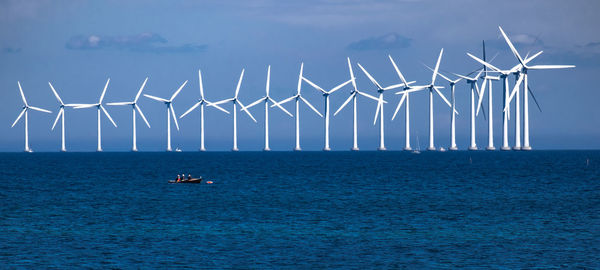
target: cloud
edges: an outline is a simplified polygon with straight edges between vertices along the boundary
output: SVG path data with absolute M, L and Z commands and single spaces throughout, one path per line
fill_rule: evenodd
M 537 36 L 529 34 L 517 34 L 509 36 L 510 41 L 514 44 L 518 51 L 523 48 L 535 48 L 540 49 L 546 47 L 544 43 L 540 38 L 539 35 Z M 501 49 L 509 49 L 508 45 L 502 36 L 498 35 L 496 39 L 486 40 L 486 45 L 494 48 Z
M 103 50 L 107 49 L 122 50 L 126 50 L 136 52 L 165 53 L 185 53 L 202 52 L 206 50 L 207 46 L 206 44 L 185 44 L 176 46 L 166 45 L 168 42 L 165 38 L 155 33 L 142 33 L 137 35 L 123 36 L 77 35 L 70 38 L 67 42 L 65 46 L 67 49 L 76 50 Z
M 3 53 L 19 53 L 23 50 L 21 48 L 9 47 L 5 47 L 0 50 Z
M 389 33 L 381 36 L 364 39 L 351 43 L 347 47 L 347 49 L 360 51 L 373 50 L 377 50 L 398 49 L 410 47 L 412 39 L 406 37 L 396 33 Z

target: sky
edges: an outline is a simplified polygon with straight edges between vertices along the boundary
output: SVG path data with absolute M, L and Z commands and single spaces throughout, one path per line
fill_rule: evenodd
M 600 2 L 593 0 L 558 1 L 550 0 L 513 1 L 486 1 L 464 0 L 451 1 L 409 0 L 348 1 L 334 0 L 283 1 L 269 0 L 247 1 L 160 1 L 156 0 L 100 1 L 0 0 L 0 151 L 22 151 L 24 147 L 24 122 L 11 126 L 23 107 L 16 81 L 21 83 L 30 105 L 52 110 L 52 115 L 34 111 L 29 114 L 30 144 L 35 151 L 58 151 L 60 147 L 60 127 L 51 130 L 59 105 L 47 83 L 52 83 L 65 103 L 96 103 L 107 79 L 111 79 L 104 102 L 131 101 L 145 78 L 150 77 L 143 93 L 168 98 L 185 80 L 190 81 L 173 103 L 178 116 L 195 103 L 199 96 L 198 69 L 202 70 L 206 99 L 214 101 L 232 97 L 241 71 L 245 67 L 245 75 L 240 92 L 240 100 L 247 105 L 264 95 L 267 67 L 271 64 L 271 97 L 281 100 L 295 94 L 300 63 L 304 62 L 304 76 L 326 90 L 350 79 L 346 59 L 351 58 L 359 90 L 375 95 L 377 90 L 355 64 L 360 62 L 383 86 L 401 83 L 387 57 L 392 56 L 407 79 L 424 85 L 431 81 L 431 73 L 423 64 L 434 66 L 440 49 L 445 48 L 440 70 L 448 76 L 452 72 L 465 74 L 481 67 L 465 53 L 482 54 L 482 40 L 486 41 L 488 57 L 496 56 L 492 64 L 507 69 L 518 63 L 497 30 L 501 25 L 522 55 L 544 51 L 532 64 L 573 64 L 575 69 L 530 71 L 529 80 L 542 111 L 530 102 L 530 122 L 531 144 L 534 149 L 600 149 L 600 95 L 594 82 L 600 71 L 600 19 L 596 13 L 600 8 Z M 166 114 L 164 104 L 142 97 L 139 104 L 151 125 L 149 129 L 138 119 L 138 149 L 145 151 L 163 151 L 166 147 Z M 94 109 L 66 109 L 67 149 L 74 151 L 94 151 L 96 147 L 96 113 Z M 104 151 L 128 151 L 131 147 L 132 122 L 130 108 L 105 106 L 119 127 L 114 128 L 106 118 L 102 117 L 102 137 Z M 206 146 L 208 150 L 225 151 L 232 148 L 232 116 L 211 108 L 206 108 Z M 263 146 L 263 106 L 256 106 L 250 110 L 259 123 L 254 123 L 244 112 L 238 112 L 238 145 L 241 150 L 260 150 Z M 391 117 L 400 96 L 389 90 L 384 97 L 386 148 L 400 151 L 404 145 L 404 109 L 392 122 Z M 301 144 L 304 150 L 321 150 L 324 144 L 324 120 L 305 106 L 300 106 Z M 377 102 L 358 98 L 359 148 L 374 151 L 378 145 L 378 126 L 372 125 Z M 274 108 L 270 110 L 271 149 L 286 151 L 294 148 L 294 119 Z M 196 111 L 179 120 L 180 131 L 173 129 L 172 145 L 187 151 L 198 150 L 200 143 L 200 112 Z M 411 129 L 414 146 L 417 134 L 424 149 L 428 138 L 428 96 L 426 92 L 411 94 Z M 352 145 L 352 106 L 348 107 L 331 119 L 331 146 L 333 150 L 348 150 Z M 467 149 L 469 141 L 469 86 L 461 81 L 456 89 L 458 148 Z M 437 95 L 434 99 L 435 145 L 448 147 L 450 140 L 450 110 Z M 502 84 L 493 83 L 495 145 L 501 145 Z M 317 90 L 304 82 L 301 92 L 320 112 L 324 112 L 324 98 Z M 487 122 L 480 114 L 476 122 L 478 147 L 487 145 Z M 344 101 L 352 90 L 349 85 L 331 95 L 332 114 Z M 514 144 L 514 124 L 509 122 L 509 143 Z M 436 84 L 447 87 L 442 92 L 449 97 L 449 85 L 440 79 Z M 294 107 L 291 101 L 284 106 L 293 113 Z

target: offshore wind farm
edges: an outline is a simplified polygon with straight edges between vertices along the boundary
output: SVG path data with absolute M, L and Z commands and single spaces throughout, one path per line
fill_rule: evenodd
M 201 72 L 197 71 L 200 90 L 200 100 L 179 118 L 175 112 L 173 102 L 175 98 L 186 86 L 187 80 L 167 99 L 145 94 L 147 98 L 164 103 L 167 107 L 167 144 L 166 151 L 172 151 L 171 136 L 171 117 L 175 124 L 176 130 L 179 130 L 178 119 L 186 115 L 197 107 L 201 105 L 200 138 L 200 151 L 206 151 L 204 135 L 204 106 L 213 107 L 229 114 L 221 105 L 231 102 L 233 119 L 233 142 L 232 151 L 238 151 L 237 112 L 243 110 L 252 121 L 257 122 L 249 109 L 262 101 L 265 101 L 264 120 L 264 150 L 269 152 L 268 107 L 277 107 L 295 119 L 295 142 L 294 151 L 300 151 L 300 117 L 299 108 L 301 101 L 324 120 L 324 144 L 323 151 L 330 151 L 330 95 L 347 86 L 351 86 L 351 95 L 334 114 L 335 115 L 352 99 L 354 104 L 353 143 L 351 150 L 358 151 L 357 139 L 358 127 L 356 120 L 356 95 L 360 94 L 377 102 L 373 124 L 379 123 L 379 151 L 386 151 L 384 123 L 389 120 L 384 116 L 384 105 L 389 102 L 384 99 L 384 92 L 401 88 L 403 91 L 396 92 L 401 98 L 391 119 L 395 117 L 405 101 L 405 150 L 410 151 L 410 120 L 409 93 L 427 91 L 429 98 L 429 138 L 428 151 L 436 151 L 434 120 L 434 93 L 445 102 L 451 110 L 451 140 L 448 150 L 458 150 L 455 137 L 456 130 L 455 123 L 458 113 L 455 97 L 455 84 L 463 78 L 470 86 L 470 144 L 467 150 L 478 150 L 477 144 L 475 119 L 481 111 L 485 118 L 483 99 L 487 90 L 488 103 L 487 130 L 488 143 L 486 150 L 497 150 L 494 146 L 493 124 L 494 120 L 493 95 L 492 89 L 493 81 L 499 81 L 503 77 L 503 139 L 502 151 L 512 150 L 508 146 L 507 127 L 510 116 L 510 108 L 514 107 L 515 114 L 513 118 L 515 129 L 513 150 L 531 150 L 529 126 L 529 95 L 534 93 L 529 89 L 527 70 L 539 70 L 575 68 L 575 65 L 526 65 L 544 51 L 540 51 L 529 57 L 520 55 L 500 25 L 498 28 L 517 63 L 513 68 L 503 71 L 486 61 L 485 40 L 483 44 L 483 60 L 467 52 L 466 54 L 482 66 L 467 74 L 452 73 L 457 79 L 450 79 L 440 71 L 444 48 L 440 50 L 434 69 L 424 66 L 432 71 L 431 82 L 425 85 L 414 86 L 415 81 L 407 82 L 392 57 L 387 55 L 400 79 L 398 83 L 383 87 L 358 61 L 356 64 L 376 89 L 372 90 L 358 90 L 350 58 L 347 58 L 349 78 L 328 91 L 313 82 L 304 75 L 304 63 L 300 64 L 296 95 L 278 102 L 269 96 L 269 87 L 271 75 L 271 65 L 267 69 L 266 95 L 245 107 L 238 97 L 243 81 L 245 69 L 242 69 L 233 97 L 215 102 L 205 101 Z M 83 108 L 97 108 L 97 152 L 102 151 L 101 138 L 101 110 L 116 128 L 115 122 L 102 104 L 110 81 L 108 78 L 98 102 L 93 104 L 64 104 L 49 81 L 50 88 L 61 105 L 52 129 L 62 115 L 61 151 L 66 151 L 65 141 L 64 112 L 66 107 Z M 148 76 L 140 88 L 133 102 L 113 102 L 106 105 L 118 106 L 127 105 L 132 106 L 133 120 L 133 142 L 132 151 L 138 151 L 136 136 L 136 110 L 150 129 L 150 124 L 137 104 L 139 98 L 148 80 Z M 323 114 L 300 94 L 303 82 L 322 93 L 324 100 Z M 17 82 L 24 105 L 22 111 L 13 123 L 12 128 L 25 114 L 25 152 L 32 152 L 28 139 L 27 110 L 31 109 L 50 113 L 50 111 L 29 106 L 26 102 L 20 82 Z M 443 95 L 444 86 L 435 84 L 438 75 L 450 83 L 452 103 Z M 295 116 L 288 112 L 282 105 L 295 100 Z M 512 74 L 516 75 L 513 90 L 509 92 L 508 77 Z M 523 122 L 523 146 L 521 146 L 520 120 L 522 116 Z M 523 98 L 523 114 L 521 117 L 519 97 L 522 92 Z M 367 92 L 379 93 L 377 98 Z M 439 147 L 443 152 L 446 148 Z
M 600 68 L 600 17 L 600 2 L 594 0 L 466 1 L 381 0 L 231 1 L 162 0 L 92 1 L 0 0 L 0 269 L 403 269 L 600 269 L 600 223 L 600 93 L 595 87 Z

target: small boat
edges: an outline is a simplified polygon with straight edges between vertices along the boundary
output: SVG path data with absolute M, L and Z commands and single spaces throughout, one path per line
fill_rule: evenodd
M 442 152 L 446 152 L 446 149 L 444 147 L 440 147 L 439 151 Z
M 412 151 L 413 154 L 418 154 L 422 153 L 420 151 L 420 145 L 418 133 L 417 131 L 417 149 Z
M 196 184 L 200 184 L 202 182 L 202 178 L 193 178 L 189 180 L 186 180 L 188 179 L 182 180 L 178 182 L 175 180 L 170 180 L 167 182 L 172 183 L 179 183 Z
M 176 147 L 175 152 L 181 152 L 183 151 L 179 148 L 177 148 Z

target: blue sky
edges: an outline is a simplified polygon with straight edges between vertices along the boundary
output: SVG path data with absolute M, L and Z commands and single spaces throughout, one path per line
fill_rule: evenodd
M 386 56 L 391 53 L 407 78 L 421 84 L 429 83 L 431 73 L 420 64 L 433 65 L 441 47 L 445 50 L 441 65 L 443 71 L 466 73 L 480 67 L 464 53 L 481 54 L 481 40 L 487 40 L 489 55 L 499 54 L 493 63 L 501 67 L 514 66 L 515 60 L 500 36 L 497 26 L 502 25 L 521 53 L 544 51 L 534 62 L 538 64 L 575 64 L 578 68 L 567 70 L 530 72 L 530 83 L 544 112 L 539 112 L 531 102 L 531 141 L 533 148 L 600 148 L 600 109 L 597 105 L 600 95 L 595 88 L 594 79 L 600 70 L 600 33 L 595 29 L 600 23 L 596 13 L 600 6 L 597 1 L 356 1 L 315 0 L 292 2 L 270 0 L 254 1 L 31 1 L 1 0 L 0 5 L 0 112 L 0 151 L 21 151 L 23 147 L 23 124 L 10 128 L 21 107 L 16 81 L 21 81 L 30 105 L 57 111 L 58 105 L 47 84 L 50 80 L 66 103 L 96 103 L 108 76 L 111 82 L 105 98 L 106 102 L 125 101 L 132 99 L 145 77 L 150 77 L 144 93 L 165 97 L 170 96 L 184 80 L 190 81 L 173 103 L 179 115 L 193 105 L 199 94 L 197 72 L 202 68 L 207 99 L 215 101 L 232 96 L 241 68 L 247 68 L 239 99 L 247 104 L 263 96 L 267 64 L 272 66 L 272 97 L 279 100 L 291 96 L 295 90 L 300 62 L 305 62 L 305 76 L 327 90 L 349 78 L 346 57 L 365 66 L 381 84 L 390 85 L 400 82 Z M 96 129 L 95 110 L 67 110 L 67 146 L 69 150 L 95 151 Z M 164 105 L 142 97 L 140 104 L 152 126 L 150 130 L 138 121 L 138 147 L 142 150 L 161 150 L 165 149 L 166 125 Z M 103 117 L 103 146 L 105 150 L 129 150 L 131 142 L 131 114 L 127 107 L 107 107 L 119 127 L 115 128 Z M 60 149 L 60 130 L 50 131 L 55 115 L 32 112 L 30 116 L 30 142 L 33 149 L 39 151 L 54 151 Z M 216 110 L 206 109 L 206 145 L 209 150 L 227 150 L 231 148 L 232 117 Z M 251 110 L 259 122 L 254 124 L 245 114 L 239 114 L 239 149 L 244 150 L 262 149 L 263 109 L 258 106 Z M 271 148 L 275 150 L 291 150 L 294 143 L 294 119 L 273 108 L 271 112 Z M 377 149 L 378 128 L 372 124 L 376 103 L 362 98 L 359 103 L 359 146 L 367 151 Z M 302 146 L 309 151 L 323 148 L 323 120 L 304 106 L 301 110 Z M 404 142 L 404 117 L 389 120 L 399 97 L 386 92 L 386 147 L 400 151 Z M 180 119 L 181 130 L 173 132 L 173 146 L 192 151 L 199 147 L 199 112 Z M 331 122 L 331 145 L 334 150 L 345 150 L 351 148 L 352 132 L 351 108 L 347 108 Z M 460 83 L 457 88 L 457 142 L 460 149 L 468 145 L 469 106 L 468 85 Z M 411 96 L 411 123 L 413 135 L 419 134 L 423 148 L 427 139 L 427 94 L 423 92 Z M 436 145 L 448 147 L 450 110 L 439 98 L 434 102 Z M 501 115 L 501 83 L 494 86 L 496 146 L 500 145 Z M 305 83 L 302 92 L 322 112 L 324 97 Z M 332 111 L 336 110 L 350 93 L 349 86 L 331 95 Z M 477 118 L 478 145 L 483 146 L 487 143 L 486 121 L 481 116 Z M 358 87 L 374 95 L 373 87 L 355 65 Z M 293 104 L 285 106 L 292 111 Z

